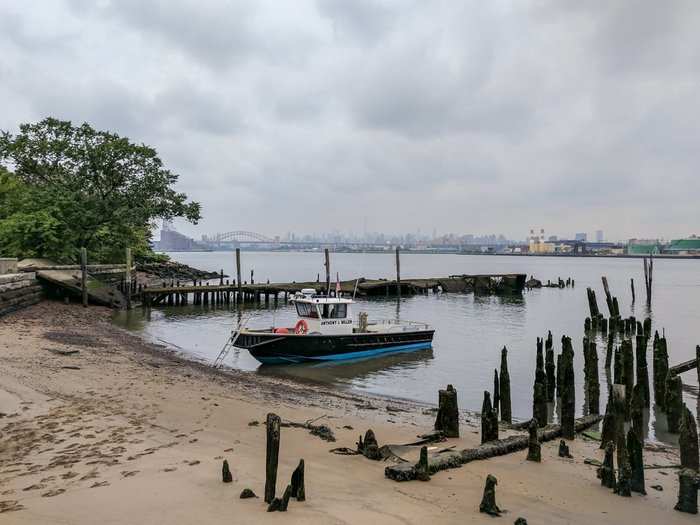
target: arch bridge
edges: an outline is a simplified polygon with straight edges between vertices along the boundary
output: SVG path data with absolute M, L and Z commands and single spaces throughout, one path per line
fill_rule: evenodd
M 229 232 L 217 233 L 211 236 L 206 236 L 204 240 L 210 242 L 220 243 L 221 242 L 246 243 L 278 243 L 279 241 L 255 232 L 238 230 Z

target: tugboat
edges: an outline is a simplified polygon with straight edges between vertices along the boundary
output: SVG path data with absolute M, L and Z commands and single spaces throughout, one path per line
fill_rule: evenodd
M 274 327 L 266 329 L 250 329 L 240 328 L 232 334 L 230 345 L 248 350 L 254 358 L 264 364 L 286 364 L 313 361 L 332 361 L 370 357 L 389 353 L 408 352 L 431 347 L 434 331 L 428 324 L 407 321 L 383 320 L 369 322 L 367 314 L 361 311 L 358 316 L 358 322 L 354 323 L 352 313 L 353 300 L 341 296 L 338 292 L 325 295 L 318 294 L 312 289 L 304 289 L 293 296 L 291 300 L 296 308 L 298 320 L 293 327 Z

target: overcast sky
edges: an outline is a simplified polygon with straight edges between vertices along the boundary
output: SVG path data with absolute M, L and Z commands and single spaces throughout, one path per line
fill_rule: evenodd
M 204 218 L 197 227 L 178 223 L 178 229 L 192 235 L 240 229 L 272 235 L 289 232 L 362 231 L 365 218 L 369 230 L 391 232 L 502 233 L 521 240 L 532 226 L 560 236 L 603 229 L 613 239 L 641 236 L 676 237 L 700 232 L 700 2 L 689 1 L 385 1 L 353 0 L 187 1 L 3 0 L 0 4 L 0 129 L 16 130 L 20 123 L 52 116 L 107 129 L 155 147 L 168 167 L 180 174 L 179 189 L 202 203 Z

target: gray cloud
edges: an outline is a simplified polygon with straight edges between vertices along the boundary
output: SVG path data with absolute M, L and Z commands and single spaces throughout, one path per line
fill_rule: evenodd
M 695 196 L 700 192 L 699 164 L 700 4 L 683 0 L 668 5 L 637 1 L 605 2 L 543 1 L 512 5 L 440 0 L 430 2 L 307 0 L 291 3 L 272 1 L 200 1 L 72 0 L 38 2 L 30 11 L 19 0 L 0 3 L 0 128 L 14 130 L 21 123 L 50 115 L 109 129 L 156 147 L 168 166 L 181 175 L 179 187 L 204 204 L 205 219 L 197 229 L 182 225 L 191 234 L 246 228 L 272 235 L 288 231 L 359 230 L 365 216 L 371 229 L 397 231 L 502 232 L 521 239 L 532 226 L 563 235 L 601 228 L 611 237 L 684 235 L 698 230 Z

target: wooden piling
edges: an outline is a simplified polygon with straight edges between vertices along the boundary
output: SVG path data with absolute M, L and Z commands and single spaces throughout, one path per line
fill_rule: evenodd
M 632 298 L 632 304 L 634 305 L 636 299 L 635 292 L 634 279 L 632 278 L 630 278 L 630 282 Z
M 500 408 L 499 412 L 501 420 L 506 423 L 511 423 L 512 419 L 510 383 L 507 360 L 507 348 L 504 346 L 501 352 L 501 359 L 499 381 L 499 394 Z
M 630 481 L 630 490 L 644 495 L 646 494 L 645 487 L 643 456 L 643 442 L 632 429 L 628 430 L 626 443 L 631 472 Z
M 291 479 L 291 497 L 295 497 L 299 501 L 305 501 L 305 490 L 304 469 L 305 471 L 304 459 L 301 459 L 298 465 L 292 474 Z
M 275 496 L 277 475 L 280 440 L 280 430 L 281 422 L 280 417 L 273 413 L 268 413 L 266 421 L 267 444 L 266 449 L 266 476 L 264 501 L 268 504 L 272 502 Z
M 326 275 L 326 292 L 329 296 L 330 292 L 330 264 L 329 249 L 325 247 L 324 252 L 325 261 L 324 263 Z
M 554 353 L 552 341 L 552 335 L 550 331 L 545 342 L 545 371 L 547 380 L 546 384 L 547 390 L 547 402 L 553 402 L 555 398 L 556 380 L 556 370 L 554 362 Z
M 87 275 L 87 251 L 85 247 L 80 247 L 80 256 L 81 278 L 81 285 L 82 303 L 83 307 L 87 307 L 88 305 Z
M 538 427 L 543 426 L 536 421 L 538 420 L 532 419 L 528 426 L 528 431 L 529 435 L 528 440 L 528 450 L 527 459 L 528 461 L 541 462 L 541 445 L 538 436 Z
M 682 391 L 682 381 L 680 376 L 675 376 L 668 373 L 666 381 L 666 386 L 665 405 L 667 420 L 668 432 L 677 434 L 680 430 L 680 422 L 683 410 Z
M 680 428 L 679 444 L 681 464 L 682 468 L 692 469 L 697 473 L 700 469 L 700 457 L 698 445 L 698 439 L 697 426 L 692 412 L 684 405 L 683 407 Z
M 239 301 L 241 297 L 241 285 L 242 281 L 241 276 L 241 267 L 240 248 L 236 248 L 236 262 L 237 280 L 236 282 L 237 286 Z
M 498 432 L 499 430 L 497 417 L 492 406 L 490 394 L 488 391 L 484 391 L 484 398 L 482 406 L 481 419 L 481 443 L 498 440 Z
M 634 373 L 634 356 L 631 339 L 622 340 L 621 349 L 622 380 L 625 387 L 626 397 L 626 407 L 625 420 L 629 422 L 632 391 L 635 382 Z
M 646 408 L 650 408 L 650 389 L 648 373 L 648 368 L 646 355 L 647 341 L 646 337 L 642 335 L 636 335 L 636 346 L 635 350 L 636 354 L 636 383 L 641 387 L 642 400 Z
M 439 390 L 439 401 L 438 410 L 434 426 L 435 430 L 442 431 L 447 438 L 459 437 L 459 414 L 457 392 L 452 385 L 447 385 L 446 390 Z
M 645 282 L 646 296 L 646 301 L 648 306 L 650 306 L 652 301 L 652 294 L 653 272 L 653 257 L 650 253 L 648 260 L 645 256 L 643 259 L 644 271 Z
M 575 439 L 575 381 L 573 359 L 574 361 L 574 353 L 570 338 L 566 336 L 562 336 L 562 362 L 563 370 L 562 375 L 561 418 L 562 436 L 564 439 L 571 440 Z
M 586 382 L 587 396 L 588 414 L 600 414 L 600 389 L 598 369 L 598 359 L 596 343 L 593 341 L 589 341 L 588 344 L 586 361 L 588 364 Z
M 397 295 L 401 296 L 401 285 L 400 262 L 400 250 L 399 246 L 396 246 L 395 252 L 396 262 L 396 273 L 397 291 Z
M 132 258 L 131 248 L 127 247 L 125 251 L 126 264 L 125 273 L 126 302 L 127 310 L 132 308 L 131 298 L 132 280 L 131 274 Z

